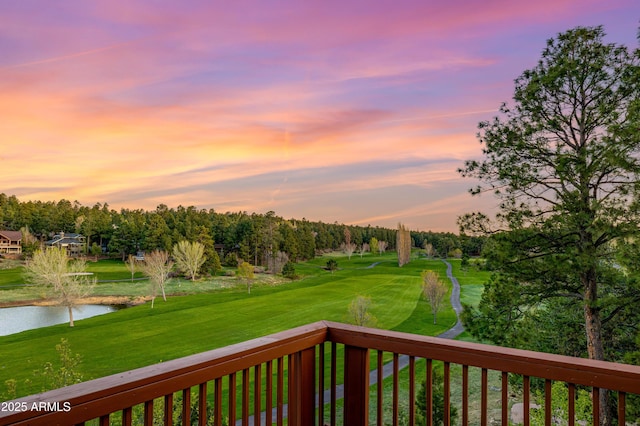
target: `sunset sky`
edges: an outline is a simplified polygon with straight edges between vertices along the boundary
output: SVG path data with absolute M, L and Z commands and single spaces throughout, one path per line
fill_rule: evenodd
M 475 136 L 478 122 L 492 118 L 503 101 L 511 101 L 514 79 L 537 62 L 547 39 L 576 26 L 603 25 L 610 41 L 636 48 L 640 9 L 639 0 L 542 0 L 534 1 L 494 0 L 293 1 L 283 0 L 239 1 L 0 0 L 0 191 L 24 201 L 69 199 L 88 205 L 106 201 L 111 208 L 154 208 L 161 203 L 227 211 L 274 212 L 281 217 L 394 227 L 401 221 L 413 230 L 455 231 L 457 216 L 476 209 L 490 210 L 497 202 L 489 196 L 471 197 L 466 190 L 474 184 L 455 173 L 465 159 L 478 158 L 482 149 Z

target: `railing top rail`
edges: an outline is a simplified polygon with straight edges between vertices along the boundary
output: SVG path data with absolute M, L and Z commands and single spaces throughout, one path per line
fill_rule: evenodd
M 26 403 L 28 407 L 41 402 L 68 402 L 73 409 L 67 413 L 41 413 L 30 411 L 20 413 L 0 412 L 0 425 L 5 423 L 2 419 L 11 416 L 11 422 L 26 421 L 30 424 L 72 424 L 86 420 L 88 411 L 97 416 L 119 410 L 123 407 L 143 402 L 220 377 L 315 346 L 326 340 L 327 325 L 323 322 L 317 322 L 281 332 L 213 350 L 113 375 L 18 399 L 16 403 Z
M 478 367 L 583 385 L 640 394 L 640 366 L 592 360 L 482 344 L 444 339 L 392 331 L 372 329 L 331 322 L 325 322 L 329 328 L 328 339 L 337 343 L 445 361 L 452 363 Z

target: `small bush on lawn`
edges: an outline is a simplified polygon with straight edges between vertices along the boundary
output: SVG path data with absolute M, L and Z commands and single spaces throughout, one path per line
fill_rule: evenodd
M 295 269 L 295 264 L 290 261 L 284 264 L 282 271 L 282 275 L 286 278 L 294 280 L 297 277 Z

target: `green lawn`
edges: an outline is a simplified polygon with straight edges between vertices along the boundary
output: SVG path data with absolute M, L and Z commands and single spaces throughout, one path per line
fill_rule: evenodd
M 131 274 L 123 262 L 115 260 L 101 260 L 97 262 L 87 261 L 87 271 L 92 272 L 98 281 L 88 296 L 128 296 L 132 299 L 149 294 L 149 284 L 140 272 L 136 272 L 134 276 L 135 281 L 131 281 Z M 23 267 L 14 262 L 12 268 L 0 269 L 0 304 L 10 304 L 21 301 L 31 301 L 45 298 L 47 293 L 44 289 L 32 286 L 25 282 L 24 271 Z M 203 293 L 214 291 L 218 289 L 237 285 L 236 280 L 232 277 L 219 276 L 212 280 L 199 280 L 193 281 L 177 278 L 170 280 L 166 287 L 166 294 L 171 295 L 179 295 Z M 258 276 L 255 285 L 270 285 L 284 281 L 281 277 L 263 274 Z
M 40 392 L 41 384 L 34 381 L 33 371 L 40 369 L 44 363 L 56 359 L 55 345 L 63 338 L 67 338 L 73 351 L 82 355 L 82 370 L 87 380 L 224 346 L 319 320 L 345 321 L 348 304 L 357 295 L 367 295 L 373 300 L 372 314 L 378 319 L 378 327 L 421 334 L 435 335 L 455 324 L 455 316 L 449 305 L 438 317 L 438 325 L 434 326 L 426 302 L 421 298 L 420 273 L 423 269 L 435 269 L 444 277 L 445 265 L 442 261 L 419 259 L 399 269 L 393 252 L 382 256 L 337 257 L 339 269 L 332 274 L 322 269 L 328 257 L 317 258 L 306 264 L 297 264 L 297 272 L 302 276 L 300 280 L 278 284 L 265 279 L 261 285 L 254 286 L 250 295 L 235 280 L 225 277 L 207 282 L 175 281 L 173 290 L 178 293 L 187 286 L 199 287 L 202 293 L 169 298 L 167 302 L 156 300 L 154 310 L 147 304 L 76 322 L 76 327 L 70 328 L 64 324 L 1 337 L 2 356 L 0 360 L 0 394 L 5 380 L 12 378 L 18 379 L 18 394 Z M 125 291 L 134 288 L 145 289 L 145 282 L 98 284 L 115 293 L 118 285 Z M 112 275 L 118 264 L 99 263 L 92 265 L 100 280 L 101 268 Z M 375 262 L 380 262 L 376 267 L 366 268 Z M 32 380 L 31 385 L 24 384 L 26 379 Z M 220 282 L 226 282 L 229 286 L 225 288 Z
M 481 270 L 472 262 L 470 266 L 463 270 L 461 267 L 461 260 L 450 258 L 446 260 L 451 263 L 453 275 L 457 278 L 459 283 L 463 287 L 467 285 L 482 285 L 488 281 L 492 273 L 493 272 Z
M 101 260 L 97 262 L 88 261 L 86 264 L 88 273 L 92 271 L 99 281 L 131 279 L 131 274 L 122 261 L 116 260 Z M 141 272 L 135 272 L 134 278 L 138 278 L 143 276 Z
M 435 336 L 455 324 L 456 318 L 448 303 L 438 315 L 438 324 L 434 326 L 430 309 L 420 292 L 420 271 L 427 269 L 435 270 L 446 283 L 446 265 L 440 260 L 416 259 L 399 269 L 394 253 L 377 256 L 367 254 L 362 258 L 356 254 L 349 260 L 344 256 L 326 255 L 295 266 L 300 279 L 292 282 L 262 274 L 250 293 L 231 276 L 193 282 L 175 279 L 168 285 L 167 293 L 181 296 L 170 297 L 168 301 L 157 300 L 153 310 L 146 304 L 107 315 L 79 321 L 74 329 L 61 325 L 0 337 L 0 345 L 3 349 L 0 361 L 0 396 L 4 391 L 2 383 L 9 378 L 18 379 L 18 395 L 40 392 L 43 383 L 32 374 L 46 362 L 56 360 L 55 345 L 64 337 L 70 341 L 72 350 L 82 355 L 83 363 L 81 369 L 86 380 L 219 347 L 323 319 L 345 322 L 348 304 L 357 295 L 370 296 L 373 302 L 372 311 L 380 328 Z M 145 281 L 129 282 L 130 274 L 121 261 L 103 261 L 87 265 L 99 280 L 126 280 L 121 282 L 104 282 L 97 285 L 93 294 L 106 295 L 145 295 L 148 285 Z M 460 271 L 460 260 L 449 259 L 462 287 L 462 303 L 477 304 L 489 273 L 474 270 Z M 332 273 L 323 269 L 330 257 L 338 260 L 338 270 Z M 19 271 L 0 271 L 0 284 L 8 275 L 21 280 Z M 14 289 L 0 294 L 18 294 L 21 289 Z M 425 374 L 422 361 L 418 366 L 419 375 Z M 401 385 L 407 381 L 406 371 L 401 374 Z M 388 378 L 384 384 L 385 388 L 391 385 Z M 452 396 L 458 404 L 458 395 Z M 462 340 L 471 339 L 463 334 Z
M 116 260 L 101 260 L 97 262 L 87 261 L 87 272 L 93 272 L 99 280 L 113 280 L 130 279 L 131 275 L 123 262 Z M 25 283 L 23 262 L 16 261 L 0 260 L 0 288 L 18 285 Z M 143 275 L 138 272 L 135 277 L 140 277 Z
M 12 261 L 0 259 L 0 290 L 7 288 L 11 288 L 15 286 L 23 283 L 22 271 L 21 262 L 16 261 Z

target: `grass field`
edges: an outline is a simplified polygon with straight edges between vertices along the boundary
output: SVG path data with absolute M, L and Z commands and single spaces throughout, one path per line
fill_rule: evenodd
M 149 284 L 140 272 L 136 272 L 132 282 L 130 274 L 123 262 L 114 260 L 102 260 L 98 262 L 87 262 L 87 271 L 92 272 L 98 281 L 89 295 L 95 297 L 126 296 L 132 299 L 149 295 Z M 0 268 L 0 306 L 14 304 L 20 301 L 26 301 L 33 302 L 45 298 L 46 293 L 42 288 L 34 287 L 25 282 L 23 267 L 19 266 L 14 262 L 11 268 L 4 269 Z M 168 295 L 179 295 L 203 293 L 211 292 L 222 288 L 235 287 L 238 283 L 233 277 L 219 276 L 211 280 L 198 280 L 194 282 L 184 279 L 174 278 L 167 284 L 166 291 Z M 281 277 L 265 274 L 258 275 L 254 285 L 273 285 L 287 281 Z
M 463 270 L 461 267 L 461 259 L 447 259 L 448 262 L 452 264 L 452 270 L 453 274 L 458 280 L 461 286 L 474 285 L 483 285 L 491 276 L 492 272 L 480 270 L 477 266 L 472 265 Z
M 0 289 L 6 288 L 10 288 L 23 283 L 23 277 L 22 275 L 23 269 L 21 266 L 22 262 L 12 260 L 0 259 Z
M 174 278 L 167 287 L 169 298 L 167 302 L 157 299 L 153 310 L 148 303 L 106 315 L 79 321 L 72 330 L 66 324 L 0 337 L 0 396 L 4 393 L 4 380 L 17 379 L 19 396 L 42 391 L 43 382 L 33 372 L 42 369 L 43 363 L 57 360 L 55 346 L 63 337 L 70 342 L 72 350 L 82 356 L 81 370 L 87 380 L 224 346 L 323 319 L 348 323 L 347 308 L 351 300 L 358 295 L 370 296 L 373 302 L 371 310 L 381 328 L 427 335 L 436 335 L 455 325 L 456 319 L 448 300 L 435 326 L 428 305 L 421 295 L 420 272 L 426 269 L 435 270 L 447 284 L 445 263 L 436 259 L 416 259 L 399 269 L 394 252 L 380 256 L 352 256 L 351 261 L 339 254 L 326 255 L 295 266 L 300 280 L 292 281 L 260 273 L 249 296 L 245 287 L 232 277 L 220 276 L 214 279 L 191 281 Z M 114 261 L 88 262 L 88 268 L 100 281 L 93 290 L 95 296 L 125 295 L 131 297 L 145 295 L 149 289 L 146 281 L 130 281 L 131 275 L 122 262 Z M 461 298 L 464 303 L 476 306 L 489 273 L 470 268 L 466 271 L 460 270 L 460 260 L 448 259 L 462 288 Z M 0 269 L 0 302 L 41 297 L 43 292 L 38 288 L 9 285 L 23 283 L 21 271 L 15 268 Z M 339 268 L 333 274 L 323 268 L 332 256 L 338 261 Z M 409 379 L 405 370 L 401 375 L 401 390 Z M 424 374 L 424 361 L 416 365 L 419 376 Z M 390 379 L 385 379 L 383 386 L 392 386 Z M 465 332 L 460 339 L 473 340 Z M 453 393 L 453 400 L 456 404 L 460 397 Z
M 91 379 L 223 346 L 320 320 L 346 321 L 347 306 L 356 295 L 370 296 L 373 302 L 371 312 L 377 319 L 380 328 L 430 335 L 435 335 L 451 327 L 457 321 L 449 305 L 438 317 L 438 325 L 433 326 L 427 303 L 421 298 L 420 273 L 423 269 L 435 269 L 444 279 L 446 267 L 442 261 L 421 259 L 399 268 L 392 252 L 382 256 L 338 257 L 339 269 L 332 274 L 323 269 L 328 257 L 321 257 L 296 267 L 301 279 L 291 282 L 271 282 L 265 279 L 261 284 L 253 286 L 251 294 L 247 294 L 246 288 L 228 277 L 193 283 L 177 279 L 172 286 L 173 294 L 191 293 L 196 287 L 203 293 L 169 297 L 167 303 L 157 299 L 154 310 L 147 304 L 125 309 L 115 313 L 78 321 L 73 329 L 64 324 L 1 337 L 0 386 L 8 379 L 17 379 L 19 395 L 41 391 L 42 384 L 34 380 L 33 370 L 41 369 L 43 364 L 56 358 L 55 345 L 63 338 L 68 340 L 73 351 L 82 355 L 84 379 Z M 107 275 L 113 279 L 131 277 L 123 265 L 100 262 L 90 266 L 101 281 Z M 125 281 L 120 283 L 104 283 L 96 286 L 97 291 L 113 294 L 147 288 L 145 283 Z M 192 289 L 182 288 L 191 285 Z

